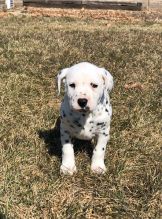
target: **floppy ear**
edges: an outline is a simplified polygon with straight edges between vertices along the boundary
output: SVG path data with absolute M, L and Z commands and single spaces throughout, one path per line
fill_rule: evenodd
M 58 92 L 60 95 L 61 81 L 62 79 L 66 77 L 68 70 L 68 68 L 66 68 L 62 70 L 61 71 L 57 76 Z
M 113 81 L 113 77 L 110 73 L 110 72 L 103 68 L 101 70 L 102 72 L 102 76 L 103 76 L 105 83 L 106 89 L 109 93 L 112 89 L 114 84 Z

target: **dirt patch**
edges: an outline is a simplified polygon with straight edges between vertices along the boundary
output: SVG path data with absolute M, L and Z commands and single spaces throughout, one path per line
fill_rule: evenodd
M 2 18 L 8 16 L 8 13 L 6 12 L 0 12 L 0 18 Z

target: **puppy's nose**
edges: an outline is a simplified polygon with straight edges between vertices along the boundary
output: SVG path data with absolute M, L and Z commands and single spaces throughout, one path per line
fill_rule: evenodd
M 82 108 L 84 108 L 87 104 L 88 100 L 84 98 L 79 98 L 78 101 L 78 105 Z

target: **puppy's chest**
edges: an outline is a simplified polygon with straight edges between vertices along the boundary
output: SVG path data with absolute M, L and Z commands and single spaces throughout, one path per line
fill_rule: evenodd
M 94 137 L 101 132 L 103 132 L 107 127 L 109 120 L 108 118 L 109 116 L 105 111 L 94 114 L 96 113 L 92 113 L 87 116 L 86 115 L 77 113 L 78 114 L 69 114 L 63 121 L 65 126 L 68 130 L 72 136 L 77 138 L 86 140 L 90 139 Z
M 90 118 L 86 118 L 86 120 L 82 118 L 80 119 L 76 119 L 76 120 L 74 119 L 70 121 L 72 121 L 72 125 L 69 126 L 73 129 L 71 129 L 71 135 L 72 135 L 77 138 L 82 139 L 83 139 L 87 140 L 92 138 L 96 135 L 98 130 L 97 129 L 97 125 L 96 121 L 92 120 L 91 116 Z

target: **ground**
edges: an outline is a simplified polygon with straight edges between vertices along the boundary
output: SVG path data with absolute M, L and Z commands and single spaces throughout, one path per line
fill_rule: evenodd
M 106 17 L 101 16 L 96 18 L 90 15 L 74 16 L 67 15 L 65 11 L 61 11 L 63 16 L 47 14 L 37 13 L 30 8 L 25 8 L 20 12 L 0 13 L 0 83 L 1 105 L 0 112 L 1 116 L 0 171 L 0 218 L 32 219 L 70 218 L 88 218 L 93 219 L 110 218 L 131 218 L 160 219 L 160 214 L 162 198 L 161 189 L 161 144 L 162 140 L 160 119 L 161 111 L 161 98 L 160 91 L 161 87 L 160 76 L 162 72 L 162 29 L 161 14 L 151 13 L 149 17 L 146 12 L 139 18 L 135 12 L 108 11 Z M 78 171 L 74 176 L 66 176 L 60 175 L 59 170 L 61 159 L 61 150 L 58 125 L 59 121 L 59 108 L 63 93 L 59 98 L 56 85 L 56 75 L 63 68 L 81 61 L 88 61 L 109 70 L 114 77 L 115 84 L 111 95 L 113 110 L 113 115 L 111 127 L 111 138 L 107 148 L 106 159 L 107 173 L 103 175 L 92 174 L 90 170 L 90 160 L 92 149 L 89 142 L 75 142 L 75 152 Z M 83 15 L 84 9 L 77 12 Z

